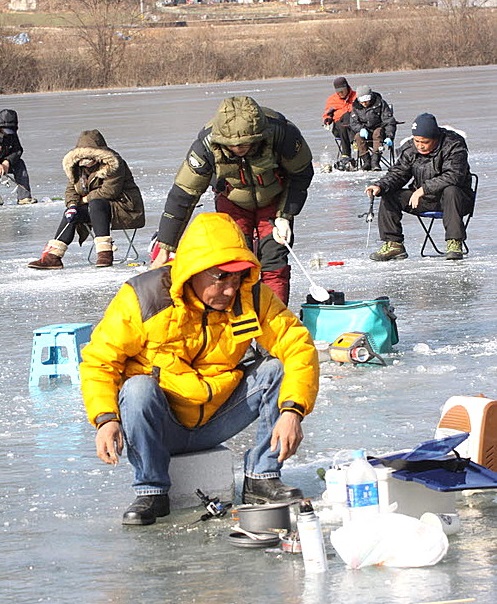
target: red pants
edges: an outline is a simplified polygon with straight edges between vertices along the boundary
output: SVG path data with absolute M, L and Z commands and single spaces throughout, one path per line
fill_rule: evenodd
M 252 250 L 261 263 L 261 278 L 285 304 L 288 304 L 289 296 L 290 267 L 288 263 L 288 252 L 287 247 L 276 242 L 272 236 L 273 226 L 268 220 L 276 218 L 276 204 L 253 210 L 246 210 L 229 201 L 223 194 L 219 193 L 215 197 L 216 211 L 228 214 L 234 219 L 245 235 L 248 247 Z

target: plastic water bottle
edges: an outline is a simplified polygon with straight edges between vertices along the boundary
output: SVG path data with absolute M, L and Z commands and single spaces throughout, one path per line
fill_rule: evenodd
M 310 500 L 303 500 L 300 504 L 299 513 L 297 517 L 297 525 L 301 546 L 304 563 L 305 571 L 311 573 L 318 573 L 325 572 L 328 568 L 328 563 L 322 531 L 319 518 L 315 513 Z
M 349 518 L 352 520 L 364 518 L 379 513 L 379 504 L 378 481 L 375 469 L 367 460 L 364 449 L 359 449 L 352 453 L 352 461 L 346 471 L 347 499 L 347 505 L 349 509 Z
M 325 475 L 326 489 L 324 499 L 327 505 L 331 506 L 334 516 L 334 520 L 343 521 L 343 517 L 347 510 L 347 497 L 346 472 L 344 468 L 339 466 L 332 466 L 326 471 Z

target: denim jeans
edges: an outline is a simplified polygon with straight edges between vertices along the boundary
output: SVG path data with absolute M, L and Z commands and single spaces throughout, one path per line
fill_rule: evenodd
M 234 436 L 259 417 L 255 445 L 245 453 L 245 475 L 254 478 L 279 478 L 282 463 L 278 462 L 278 450 L 271 452 L 270 447 L 272 429 L 279 417 L 278 396 L 283 373 L 281 362 L 274 358 L 267 357 L 258 360 L 246 370 L 243 380 L 228 399 L 204 425 L 190 429 L 180 424 L 171 410 L 166 396 L 154 378 L 145 375 L 135 376 L 126 381 L 119 395 L 121 417 L 129 461 L 133 465 L 135 474 L 133 486 L 137 495 L 151 495 L 167 493 L 171 485 L 168 469 L 171 455 L 200 451 L 212 448 Z

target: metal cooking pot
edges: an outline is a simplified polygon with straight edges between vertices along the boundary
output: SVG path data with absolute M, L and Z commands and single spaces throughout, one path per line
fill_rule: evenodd
M 231 511 L 234 520 L 238 522 L 241 528 L 252 532 L 266 532 L 274 529 L 291 531 L 290 504 L 286 503 L 278 504 L 252 505 L 242 505 Z

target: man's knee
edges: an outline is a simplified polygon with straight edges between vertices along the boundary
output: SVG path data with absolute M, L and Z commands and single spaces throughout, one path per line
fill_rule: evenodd
M 158 389 L 159 388 L 156 380 L 150 376 L 146 375 L 139 375 L 129 378 L 124 384 L 120 393 L 120 401 L 126 400 L 127 403 L 131 403 L 135 406 L 146 406 Z

